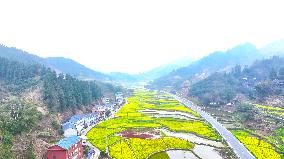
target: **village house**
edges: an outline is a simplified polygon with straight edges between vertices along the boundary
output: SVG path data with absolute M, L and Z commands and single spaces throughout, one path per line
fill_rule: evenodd
M 83 151 L 82 140 L 80 137 L 76 136 L 70 136 L 72 137 L 65 138 L 59 141 L 59 142 L 52 146 L 48 148 L 47 153 L 47 159 L 82 159 L 83 157 Z
M 103 104 L 107 105 L 108 104 L 110 103 L 110 99 L 108 98 L 103 98 L 102 100 Z
M 73 123 L 75 126 L 78 132 L 78 133 L 81 132 L 81 131 L 84 127 L 84 118 L 83 120 L 82 115 L 75 115 L 71 117 L 68 122 Z
M 67 137 L 74 135 L 79 135 L 83 129 L 91 125 L 96 123 L 96 115 L 93 113 L 87 113 L 89 114 L 81 115 L 76 115 L 72 116 L 69 120 L 62 124 L 62 128 L 64 132 L 64 136 Z
M 118 92 L 115 94 L 115 98 L 118 105 L 122 105 L 124 101 L 123 93 L 122 92 Z
M 64 137 L 68 137 L 76 135 L 78 135 L 78 132 L 74 124 L 72 123 L 67 122 L 67 123 L 62 124 L 62 128 L 64 132 Z
M 254 87 L 256 85 L 257 81 L 257 80 L 258 79 L 254 78 L 243 77 L 242 80 L 243 85 L 247 87 Z
M 98 116 L 103 116 L 105 112 L 106 111 L 104 106 L 100 105 L 96 105 L 92 110 L 92 112 L 96 114 Z
M 283 90 L 284 86 L 284 80 L 276 79 L 275 80 L 274 79 L 272 83 L 275 87 L 282 88 Z
M 89 113 L 84 115 L 83 116 L 85 126 L 84 124 L 84 126 L 87 127 L 92 125 L 96 123 L 96 115 L 93 113 Z

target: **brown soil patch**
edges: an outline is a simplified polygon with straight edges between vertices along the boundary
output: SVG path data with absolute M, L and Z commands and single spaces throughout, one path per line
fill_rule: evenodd
M 160 136 L 160 134 L 161 136 L 160 131 L 154 130 L 143 131 L 139 130 L 141 131 L 130 130 L 126 130 L 122 132 L 119 134 L 123 137 L 128 138 L 134 138 L 149 139 L 156 138 Z

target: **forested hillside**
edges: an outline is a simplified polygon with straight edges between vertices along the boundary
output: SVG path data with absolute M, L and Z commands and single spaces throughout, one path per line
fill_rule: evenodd
M 82 81 L 75 78 L 68 74 L 59 74 L 43 65 L 31 63 L 27 62 L 23 63 L 0 57 L 0 101 L 0 159 L 21 158 L 33 159 L 37 156 L 37 159 L 43 150 L 44 152 L 48 143 L 59 139 L 61 133 L 59 123 L 62 118 L 61 114 L 69 113 L 74 111 L 87 109 L 94 102 L 100 98 L 106 93 L 110 93 L 114 94 L 117 91 L 121 91 L 120 87 L 107 83 L 92 81 Z M 31 97 L 26 98 L 29 94 L 29 92 Z M 36 146 L 37 150 L 33 150 Z
M 14 158 L 16 155 L 13 154 L 12 147 L 14 141 L 14 137 L 18 135 L 25 134 L 35 127 L 42 117 L 41 113 L 37 111 L 36 106 L 32 103 L 22 100 L 16 97 L 13 97 L 7 101 L 0 104 L 0 133 L 1 137 L 0 148 L 0 158 L 3 159 L 7 159 Z M 28 146 L 28 150 L 24 152 L 20 155 L 27 157 L 26 158 L 32 157 L 30 156 L 34 157 L 34 154 L 32 146 Z M 29 138 L 28 141 L 31 141 L 31 138 Z
M 61 57 L 48 57 L 50 58 L 45 58 L 45 60 L 46 64 L 52 68 L 54 68 L 57 70 L 58 70 L 63 73 L 67 73 L 71 75 L 80 79 L 85 79 L 90 80 L 88 79 L 105 80 L 110 80 L 110 77 L 107 75 L 103 73 L 92 70 L 77 62 L 73 60 Z
M 15 61 L 9 60 L 5 58 L 0 58 L 0 79 L 5 82 L 5 87 L 9 89 L 10 91 L 14 93 L 18 93 L 38 83 L 41 77 L 45 74 L 46 70 L 47 69 L 42 66 L 37 64 L 26 64 Z
M 275 56 L 265 60 L 256 61 L 252 66 L 248 67 L 242 67 L 239 65 L 235 66 L 231 71 L 227 72 L 222 72 L 213 74 L 206 78 L 194 84 L 190 87 L 188 95 L 199 98 L 202 103 L 207 105 L 212 102 L 214 103 L 225 104 L 233 101 L 237 94 L 241 94 L 251 99 L 257 99 L 261 100 L 268 96 L 279 95 L 283 95 L 283 87 L 282 82 L 284 79 L 284 58 Z
M 0 71 L 1 79 L 6 82 L 7 86 L 10 91 L 17 93 L 38 84 L 43 83 L 43 94 L 44 100 L 52 110 L 63 110 L 74 107 L 78 107 L 82 105 L 89 105 L 93 101 L 101 97 L 101 90 L 98 86 L 95 81 L 81 81 L 67 74 L 57 74 L 53 71 L 42 66 L 34 64 L 23 64 L 18 62 L 12 61 L 2 58 L 0 58 Z
M 43 81 L 44 82 L 43 86 L 44 94 L 43 94 L 45 102 L 47 103 L 50 109 L 55 110 L 61 110 L 61 111 L 74 107 L 79 107 L 83 105 L 88 105 L 92 103 L 95 99 L 99 99 L 102 95 L 101 90 L 96 83 L 97 82 L 91 81 L 81 81 L 72 77 L 72 76 L 68 75 L 64 75 L 62 74 L 58 75 L 54 72 L 48 70 L 44 76 Z
M 204 107 L 201 107 L 213 116 L 228 129 L 258 158 L 269 158 L 271 155 L 264 147 L 259 145 L 259 143 L 265 143 L 269 149 L 274 151 L 278 154 L 278 158 L 284 157 L 284 142 L 283 137 L 284 133 L 283 129 L 284 111 L 284 57 L 275 56 L 267 59 L 255 61 L 251 66 L 243 67 L 238 65 L 228 71 L 224 72 L 215 73 L 200 81 L 190 86 L 188 93 L 186 96 Z
M 8 47 L 4 45 L 0 44 L 0 57 L 3 57 L 14 61 L 18 61 L 22 63 L 31 63 L 44 64 L 44 59 L 35 55 L 29 53 L 25 51 L 18 49 L 14 47 Z
M 71 75 L 77 78 L 83 79 L 110 80 L 110 78 L 108 75 L 92 70 L 73 60 L 61 57 L 58 57 L 44 58 L 34 55 L 22 50 L 12 47 L 8 47 L 0 44 L 0 57 L 3 57 L 9 59 L 13 61 L 16 61 L 27 64 L 38 64 L 43 65 L 57 71 L 57 72 L 70 74 Z
M 241 45 L 237 46 L 224 52 L 219 51 L 211 54 L 185 67 L 173 71 L 167 75 L 157 79 L 151 84 L 151 87 L 156 88 L 162 88 L 168 86 L 174 87 L 176 88 L 180 88 L 185 80 L 191 80 L 191 82 L 194 82 L 194 79 L 201 79 L 215 72 L 220 71 L 227 70 L 233 67 L 238 64 L 242 65 L 246 65 L 250 64 L 257 59 L 262 58 L 262 55 L 258 51 L 254 45 L 248 43 Z

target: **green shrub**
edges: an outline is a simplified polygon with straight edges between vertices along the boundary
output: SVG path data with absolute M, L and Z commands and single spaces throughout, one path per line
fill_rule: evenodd
M 57 130 L 61 127 L 60 126 L 57 121 L 53 120 L 51 123 L 52 127 Z
M 157 153 L 149 157 L 149 159 L 170 159 L 167 153 L 165 152 L 160 152 L 158 153 Z

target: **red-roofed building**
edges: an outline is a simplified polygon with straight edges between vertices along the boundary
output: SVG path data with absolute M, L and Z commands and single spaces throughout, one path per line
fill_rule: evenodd
M 70 136 L 72 137 L 65 138 L 60 141 L 56 144 L 48 148 L 47 153 L 47 159 L 81 159 L 83 158 L 83 154 L 82 139 L 77 136 Z

